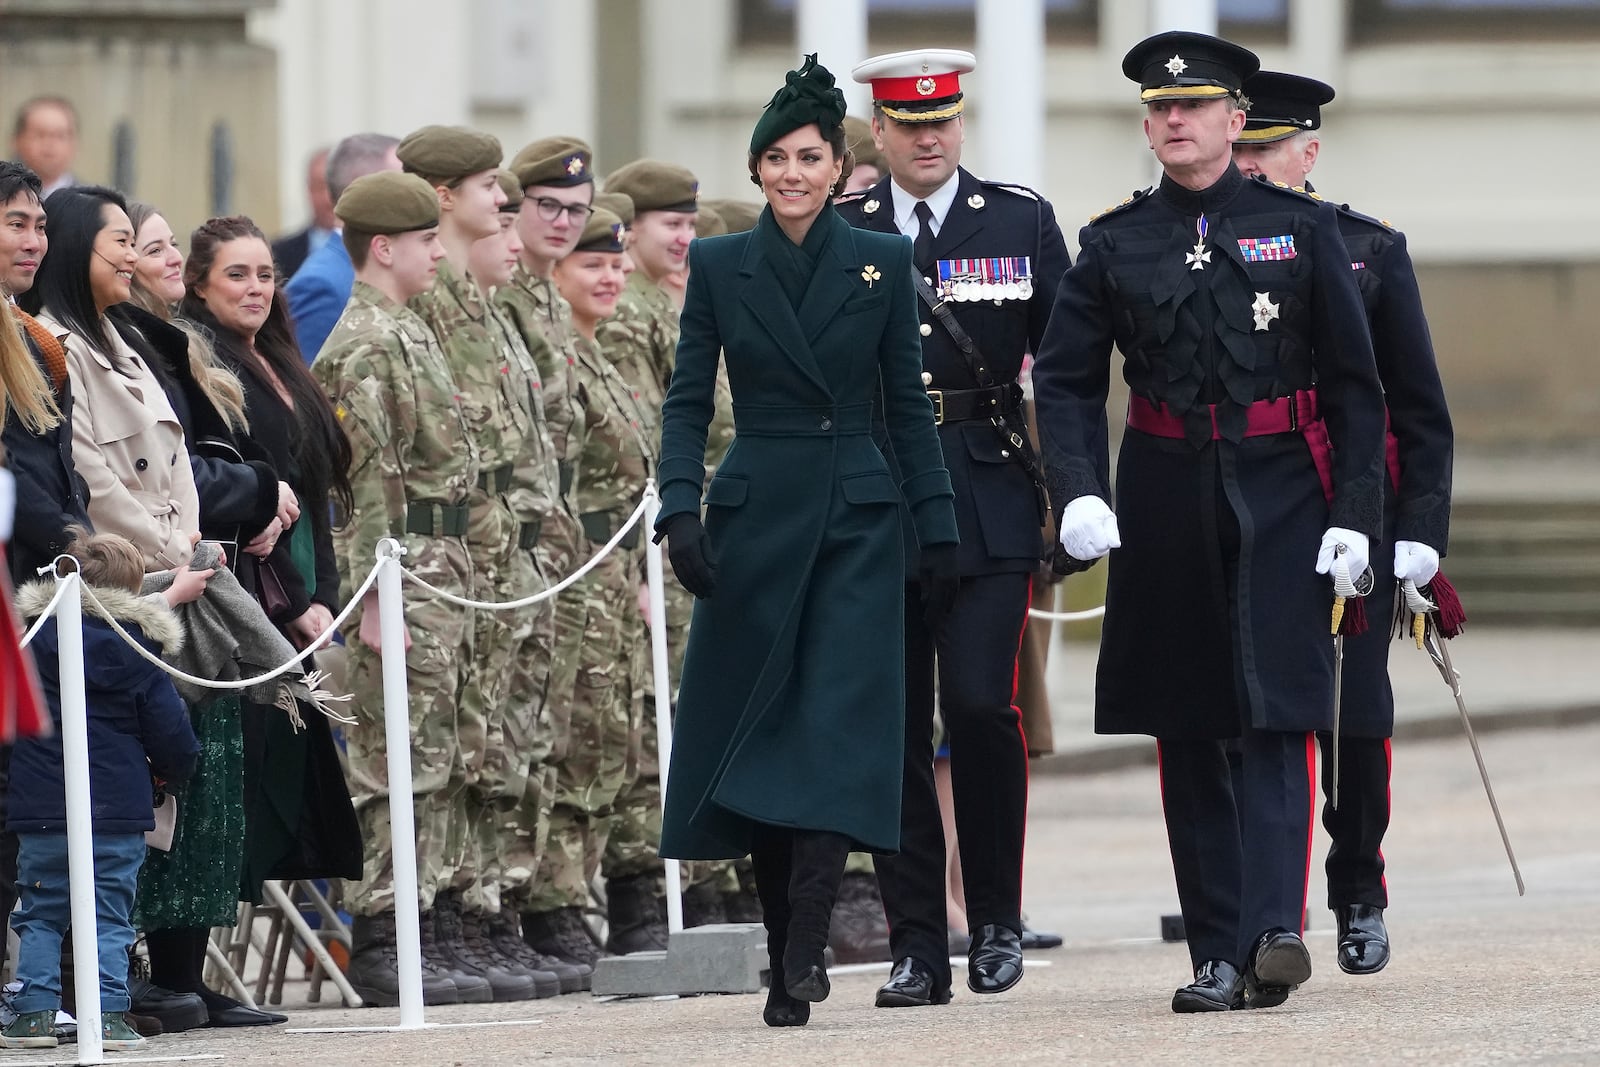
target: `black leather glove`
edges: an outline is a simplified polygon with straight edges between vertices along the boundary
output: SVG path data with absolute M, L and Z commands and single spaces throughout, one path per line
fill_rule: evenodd
M 670 563 L 679 583 L 694 596 L 702 599 L 711 597 L 716 587 L 717 565 L 706 530 L 699 516 L 686 511 L 671 518 L 665 528 Z
M 1097 563 L 1098 559 L 1084 561 L 1070 555 L 1060 543 L 1056 542 L 1053 547 L 1050 563 L 1051 570 L 1057 575 L 1063 577 L 1082 572 L 1091 568 Z
M 922 614 L 926 625 L 932 631 L 938 631 L 953 608 L 960 587 L 960 578 L 957 567 L 958 545 L 953 542 L 922 547 L 920 557 L 919 578 Z

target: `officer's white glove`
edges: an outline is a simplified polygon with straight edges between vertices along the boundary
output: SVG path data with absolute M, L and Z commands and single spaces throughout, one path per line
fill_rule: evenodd
M 1343 528 L 1329 527 L 1323 537 L 1317 558 L 1316 573 L 1321 574 L 1331 574 L 1334 564 L 1337 546 L 1343 545 L 1346 550 L 1341 561 L 1347 569 L 1349 579 L 1358 582 L 1369 566 L 1370 560 L 1369 538 L 1364 534 Z
M 1427 585 L 1439 571 L 1439 553 L 1427 544 L 1413 541 L 1397 540 L 1395 544 L 1394 573 L 1398 580 L 1411 582 L 1418 586 Z
M 1121 547 L 1120 535 L 1115 515 L 1100 497 L 1089 495 L 1076 497 L 1065 506 L 1060 524 L 1060 543 L 1069 555 L 1085 562 L 1103 557 L 1112 549 Z
M 15 481 L 11 471 L 0 467 L 0 543 L 9 543 L 13 534 L 16 498 Z

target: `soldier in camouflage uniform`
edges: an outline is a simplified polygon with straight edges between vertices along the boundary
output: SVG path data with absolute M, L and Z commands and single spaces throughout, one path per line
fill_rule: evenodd
M 467 271 L 473 242 L 502 234 L 497 210 L 506 200 L 497 178 L 502 149 L 493 136 L 459 127 L 428 126 L 404 138 L 396 152 L 406 172 L 421 175 L 435 188 L 441 208 L 440 239 L 446 250 L 435 287 L 410 302 L 438 340 L 457 383 L 460 402 L 479 449 L 480 473 L 471 493 L 466 540 L 474 562 L 474 598 L 506 602 L 545 588 L 529 549 L 558 497 L 554 460 L 542 422 L 532 360 L 519 340 L 507 336 L 490 313 L 489 301 Z M 544 679 L 514 676 L 517 667 L 537 657 L 537 628 L 552 626 L 553 613 L 547 603 L 513 612 L 480 610 L 475 617 L 475 669 L 483 692 L 474 716 L 459 716 L 461 800 L 452 815 L 452 839 L 458 864 L 448 887 L 436 900 L 439 948 L 458 967 L 487 977 L 497 1000 L 519 1000 L 559 990 L 559 977 L 511 955 L 499 924 L 497 836 L 501 814 L 520 801 L 527 784 L 529 760 L 508 747 L 529 744 L 543 696 Z
M 685 270 L 698 207 L 698 182 L 687 169 L 655 160 L 638 160 L 609 175 L 605 192 L 630 196 L 636 213 L 627 250 L 635 266 L 614 315 L 599 327 L 598 338 L 602 349 L 624 379 L 640 392 L 642 403 L 658 418 L 673 367 L 678 334 L 678 310 L 664 282 L 672 272 Z M 619 953 L 665 947 L 664 869 L 657 853 L 661 812 L 652 679 L 646 673 L 640 717 L 639 773 L 619 798 L 603 861 L 611 931 L 608 947 Z M 720 893 L 738 888 L 730 863 L 695 863 L 683 865 L 686 926 L 726 921 Z M 675 689 L 693 601 L 670 574 L 665 578 L 670 675 Z M 708 432 L 708 470 L 713 469 L 733 440 L 731 394 L 720 371 L 713 422 Z
M 524 938 L 539 951 L 590 972 L 600 952 L 581 916 L 589 894 L 580 863 L 588 836 L 588 763 L 597 753 L 571 739 L 591 737 L 591 725 L 581 717 L 593 709 L 573 702 L 585 634 L 585 602 L 576 588 L 556 600 L 556 644 L 552 657 L 547 714 L 554 735 L 553 750 L 514 815 L 516 837 L 523 845 L 516 858 L 534 871 L 524 889 L 502 903 L 521 910 Z M 580 139 L 553 136 L 528 144 L 512 161 L 520 203 L 516 226 L 523 250 L 510 280 L 494 292 L 494 305 L 527 342 L 544 378 L 547 418 L 560 469 L 562 493 L 570 506 L 587 430 L 578 377 L 577 339 L 569 308 L 550 277 L 557 262 L 573 250 L 590 216 L 594 190 L 590 150 Z M 564 537 L 541 536 L 540 550 L 549 575 L 566 576 L 589 558 L 591 548 L 575 522 Z
M 456 384 L 431 332 L 403 303 L 433 284 L 435 262 L 445 254 L 437 239 L 438 203 L 430 186 L 415 177 L 386 172 L 361 178 L 348 187 L 336 207 L 357 277 L 349 303 L 313 366 L 351 443 L 352 512 L 334 532 L 342 581 L 355 586 L 373 566 L 378 540 L 393 535 L 404 545 L 404 565 L 442 589 L 470 589 L 474 570 L 465 542 L 467 493 L 478 477 L 477 447 L 455 398 Z M 359 638 L 349 641 L 350 712 L 357 722 L 347 730 L 349 778 L 366 845 L 364 880 L 348 886 L 344 904 L 355 915 L 349 979 L 369 1005 L 398 1004 L 393 882 L 379 625 L 375 593 L 367 594 L 346 633 Z M 405 607 L 419 905 L 426 915 L 451 862 L 447 840 L 458 781 L 457 719 L 471 680 L 473 633 L 469 612 L 444 601 L 410 595 Z M 483 977 L 446 975 L 431 955 L 424 957 L 423 994 L 427 1004 L 490 999 L 491 989 Z

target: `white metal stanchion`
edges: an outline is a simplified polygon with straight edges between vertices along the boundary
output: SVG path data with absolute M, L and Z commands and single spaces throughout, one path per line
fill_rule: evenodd
M 672 699 L 667 641 L 662 550 L 654 535 L 656 517 L 661 507 L 655 481 L 651 478 L 646 487 L 646 505 L 641 532 L 647 540 L 647 574 L 658 747 L 659 782 L 663 806 L 666 798 L 672 741 L 671 703 Z M 677 859 L 664 859 L 669 934 L 683 931 L 682 902 L 679 863 Z
M 415 826 L 405 642 L 405 628 L 400 557 L 406 550 L 393 538 L 384 538 L 377 547 L 381 570 L 378 580 L 379 613 L 392 850 L 393 885 L 399 989 L 400 1029 L 420 1029 L 425 1025 L 421 983 L 421 957 L 415 836 Z
M 70 914 L 72 922 L 79 1065 L 105 1063 L 102 1039 L 90 773 L 89 768 L 80 575 L 75 571 L 57 579 L 64 584 L 64 593 L 56 610 L 69 873 Z

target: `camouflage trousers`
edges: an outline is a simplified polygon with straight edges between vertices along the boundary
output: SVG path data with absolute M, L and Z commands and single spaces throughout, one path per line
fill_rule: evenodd
M 629 742 L 634 733 L 634 681 L 642 664 L 638 639 L 637 554 L 614 554 L 606 558 L 570 592 L 582 608 L 582 627 L 570 707 L 569 745 L 564 757 L 554 761 L 556 771 L 545 848 L 528 896 L 528 909 L 535 912 L 588 904 L 588 886 L 603 847 L 612 809 L 638 759 Z
M 474 611 L 473 673 L 478 680 L 478 716 L 460 718 L 462 777 L 467 797 L 451 827 L 450 840 L 456 866 L 448 887 L 459 891 L 468 911 L 500 911 L 501 846 L 500 827 L 505 814 L 519 804 L 528 787 L 528 774 L 549 674 L 549 649 L 554 636 L 554 611 L 547 602 L 511 611 Z M 493 603 L 519 599 L 546 588 L 532 555 L 517 546 L 518 523 L 506 504 L 493 497 L 482 506 L 491 512 L 481 518 L 477 506 L 467 544 L 473 555 L 473 598 Z
M 657 895 L 664 894 L 665 866 L 658 853 L 662 818 L 658 738 L 653 677 L 649 669 L 649 629 L 641 625 L 639 641 L 643 644 L 646 668 L 638 695 L 638 728 L 639 772 L 617 800 L 600 867 L 607 879 L 649 875 L 655 878 Z M 669 676 L 674 694 L 677 690 L 694 599 L 677 581 L 668 568 L 664 576 L 664 596 L 666 603 Z M 685 861 L 679 864 L 682 887 L 709 883 L 720 891 L 735 892 L 739 887 L 733 861 Z
M 481 699 L 472 673 L 474 638 L 471 613 L 464 609 L 424 595 L 408 584 L 404 587 L 405 619 L 411 642 L 406 657 L 419 908 L 430 909 L 436 892 L 450 882 L 455 862 L 450 843 L 452 822 L 464 812 L 466 796 L 459 722 L 481 718 Z M 348 742 L 348 780 L 365 844 L 363 881 L 346 886 L 346 905 L 354 915 L 372 915 L 394 910 L 394 875 L 381 656 L 356 639 L 348 644 L 349 714 L 357 721 L 345 729 Z M 460 539 L 405 537 L 405 566 L 442 590 L 471 591 L 473 566 Z M 346 634 L 358 634 L 362 611 L 358 608 L 346 628 Z
M 501 905 L 522 912 L 531 910 L 530 901 L 539 892 L 535 884 L 542 868 L 557 784 L 557 765 L 570 751 L 571 710 L 584 634 L 583 600 L 578 589 L 570 589 L 553 600 L 553 622 L 548 649 L 540 650 L 547 660 L 548 687 L 530 764 L 527 787 L 518 803 L 501 817 L 499 827 Z M 535 551 L 535 562 L 550 584 L 563 579 L 588 558 L 578 554 L 579 529 L 571 519 L 563 515 L 547 519 Z

